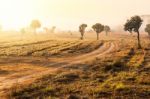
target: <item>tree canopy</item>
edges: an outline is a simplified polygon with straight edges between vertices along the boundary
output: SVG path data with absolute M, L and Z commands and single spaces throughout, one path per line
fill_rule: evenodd
M 128 19 L 124 26 L 124 30 L 126 31 L 133 32 L 131 31 L 137 32 L 138 46 L 138 48 L 141 48 L 140 37 L 139 29 L 141 26 L 143 21 L 140 16 L 135 16 L 131 17 L 131 18 L 129 21 Z
M 110 27 L 106 25 L 105 27 L 104 25 L 104 30 L 106 33 L 107 36 L 109 31 L 110 33 Z
M 33 20 L 30 25 L 30 27 L 34 29 L 42 27 L 41 26 L 41 24 L 39 20 Z
M 150 37 L 150 24 L 147 24 L 145 29 L 145 33 L 146 31 Z
M 96 23 L 96 24 L 92 26 L 93 30 L 97 33 L 97 40 L 99 40 L 99 33 L 101 33 L 104 29 L 104 25 L 100 24 L 101 23 Z
M 97 33 L 101 33 L 104 29 L 104 25 L 100 24 L 101 23 L 96 23 L 96 24 L 92 26 L 93 30 Z
M 133 32 L 131 31 L 138 32 L 139 32 L 139 28 L 141 27 L 143 20 L 138 16 L 133 16 L 133 18 L 132 16 L 130 20 L 127 20 L 126 24 L 124 26 L 124 30 L 126 31 Z
M 82 40 L 85 32 L 85 30 L 87 26 L 87 24 L 81 24 L 79 27 L 79 31 L 81 34 L 81 38 Z

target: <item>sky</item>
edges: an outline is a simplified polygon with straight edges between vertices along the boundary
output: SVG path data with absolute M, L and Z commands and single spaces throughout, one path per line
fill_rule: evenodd
M 101 23 L 105 25 L 114 26 L 121 24 L 126 21 L 126 19 L 134 15 L 149 15 L 150 13 L 150 0 L 0 0 L 0 25 L 5 29 L 18 29 L 20 28 L 29 26 L 31 21 L 34 19 L 38 19 L 42 23 L 42 27 L 50 27 L 55 26 L 63 30 L 76 30 L 80 24 L 85 23 L 90 27 L 94 24 L 97 23 Z

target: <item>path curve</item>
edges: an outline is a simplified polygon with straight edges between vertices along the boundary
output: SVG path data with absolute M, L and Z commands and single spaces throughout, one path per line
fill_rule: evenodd
M 93 58 L 100 57 L 102 57 L 107 54 L 115 50 L 116 50 L 116 43 L 113 42 L 109 43 L 111 42 L 107 42 L 105 43 L 96 50 L 92 52 L 82 55 L 70 58 L 65 58 L 61 60 L 56 64 L 51 64 L 47 63 L 44 65 L 46 65 L 50 68 L 47 70 L 39 72 L 41 73 L 37 72 L 33 72 L 32 74 L 16 78 L 11 79 L 5 78 L 1 80 L 0 81 L 0 90 L 5 90 L 3 89 L 9 88 L 15 84 L 18 83 L 16 84 L 20 84 L 27 81 L 32 81 L 30 80 L 34 81 L 36 78 L 37 80 L 37 75 L 39 79 L 39 77 L 43 77 L 41 76 L 54 72 L 58 70 L 74 64 L 77 64 L 82 63 L 89 60 Z M 53 65 L 58 65 L 55 67 L 53 67 Z M 3 92 L 4 91 L 0 91 L 2 94 Z M 63 62 L 65 64 L 60 64 Z M 52 69 L 51 67 L 52 65 Z

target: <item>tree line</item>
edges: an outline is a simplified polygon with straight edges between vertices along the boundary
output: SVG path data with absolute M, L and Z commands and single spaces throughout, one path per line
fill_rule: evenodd
M 40 21 L 38 20 L 32 20 L 29 27 L 31 27 L 29 28 L 33 30 L 32 31 L 36 36 L 37 30 L 38 28 L 42 28 L 40 27 L 42 26 Z M 52 32 L 50 33 L 54 33 L 56 28 L 54 25 L 52 28 L 50 28 L 44 27 L 43 30 L 47 33 Z M 24 28 L 23 28 L 19 31 L 23 34 L 27 33 L 26 32 L 26 29 Z
M 134 16 L 127 20 L 125 24 L 124 25 L 124 30 L 130 32 L 132 34 L 133 32 L 137 33 L 138 48 L 140 49 L 141 47 L 142 49 L 140 37 L 140 32 L 139 30 L 143 22 L 142 18 L 141 17 L 136 15 L 137 16 Z M 97 39 L 98 41 L 99 39 L 99 34 L 104 31 L 105 31 L 107 37 L 108 33 L 108 32 L 112 31 L 111 30 L 109 26 L 107 25 L 102 25 L 101 23 L 97 23 L 95 24 L 91 27 L 96 33 Z M 36 30 L 41 27 L 41 24 L 39 20 L 33 20 L 30 25 L 30 26 L 35 34 L 36 34 Z M 79 31 L 81 35 L 80 39 L 83 40 L 84 38 L 85 31 L 88 25 L 86 24 L 81 24 L 79 27 Z M 148 24 L 147 24 L 145 28 L 145 32 L 147 32 L 150 38 L 150 23 Z M 21 32 L 24 33 L 25 33 L 25 29 L 21 29 Z M 44 28 L 45 31 L 48 31 L 48 28 Z M 52 30 L 53 30 L 57 27 L 53 27 Z
M 99 23 L 97 23 L 93 25 L 92 28 L 96 33 L 97 35 L 97 40 L 99 40 L 99 34 L 103 31 L 105 31 L 107 36 L 109 31 L 110 33 L 110 27 L 106 25 L 106 26 L 103 25 Z M 81 40 L 85 39 L 84 38 L 85 30 L 87 28 L 87 24 L 81 24 L 79 27 L 79 31 L 81 34 Z
M 138 48 L 141 49 L 142 48 L 140 38 L 140 34 L 139 30 L 143 22 L 142 18 L 139 16 L 134 16 L 132 17 L 126 21 L 126 23 L 124 25 L 124 30 L 130 32 L 132 35 L 133 32 L 137 33 Z M 97 40 L 99 40 L 99 34 L 103 31 L 105 31 L 107 36 L 109 31 L 110 33 L 110 27 L 106 25 L 106 26 L 103 25 L 99 23 L 97 23 L 93 25 L 92 28 L 96 33 L 97 35 Z M 81 24 L 79 27 L 79 31 L 81 34 L 81 40 L 83 40 L 85 32 L 85 30 L 87 26 L 87 24 Z M 145 33 L 146 31 L 150 37 L 150 24 L 147 24 L 145 29 Z

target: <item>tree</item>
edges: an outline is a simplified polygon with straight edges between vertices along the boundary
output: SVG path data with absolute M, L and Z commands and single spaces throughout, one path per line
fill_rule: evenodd
M 21 41 L 23 39 L 26 32 L 25 28 L 21 28 L 20 30 L 21 36 Z
M 99 40 L 99 34 L 104 30 L 104 26 L 102 24 L 98 23 L 96 23 L 96 24 L 92 26 L 93 30 L 97 33 L 97 40 Z
M 56 27 L 57 26 L 53 26 L 51 29 L 51 33 L 55 33 Z
M 81 34 L 81 40 L 83 40 L 86 27 L 87 27 L 87 24 L 81 24 L 79 27 L 79 31 Z
M 135 16 L 131 17 L 131 18 L 129 21 L 128 19 L 124 26 L 124 30 L 127 31 L 129 31 L 131 34 L 133 30 L 135 32 L 137 33 L 138 44 L 138 48 L 141 49 L 142 47 L 141 46 L 140 39 L 140 35 L 139 30 L 141 26 L 143 21 L 140 16 Z
M 147 32 L 150 38 L 150 24 L 147 24 L 145 30 L 145 32 Z
M 126 24 L 124 25 L 124 29 L 125 31 L 129 31 L 131 34 L 132 36 L 132 32 L 133 28 L 132 30 L 133 27 L 130 21 L 131 20 L 127 20 Z
M 41 27 L 41 24 L 39 20 L 33 20 L 30 25 L 30 26 L 33 30 L 36 35 L 36 29 Z
M 23 36 L 26 32 L 25 28 L 21 28 L 20 33 L 21 31 L 21 33 Z
M 106 25 L 105 27 L 104 25 L 104 30 L 106 33 L 106 37 L 108 34 L 109 31 L 110 33 L 110 27 Z
M 43 29 L 46 34 L 50 33 L 49 32 L 49 29 L 46 27 L 43 28 Z

